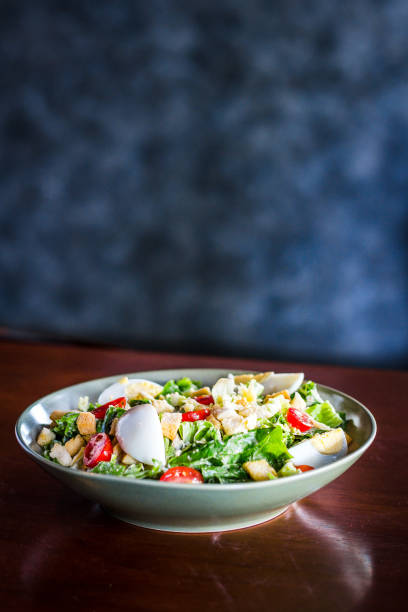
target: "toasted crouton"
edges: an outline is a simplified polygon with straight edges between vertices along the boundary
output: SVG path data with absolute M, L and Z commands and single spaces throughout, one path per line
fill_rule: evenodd
M 172 440 L 174 439 L 177 433 L 179 427 L 182 420 L 182 413 L 171 413 L 167 412 L 163 414 L 161 424 L 163 435 Z
M 50 414 L 50 418 L 54 423 L 59 419 L 64 416 L 67 412 L 68 411 L 62 410 L 55 410 Z
M 77 427 L 80 434 L 87 435 L 96 433 L 96 420 L 95 415 L 91 412 L 84 412 L 80 413 L 77 419 Z
M 211 414 L 210 414 L 206 420 L 213 424 L 215 428 L 219 430 L 221 429 L 221 425 L 220 421 Z
M 64 446 L 72 457 L 77 454 L 81 447 L 85 445 L 85 443 L 81 435 L 78 434 L 73 438 L 67 441 Z
M 116 442 L 113 446 L 112 456 L 113 455 L 115 455 L 119 461 L 123 453 L 123 452 L 118 442 Z
M 268 480 L 274 477 L 277 477 L 277 474 L 274 468 L 264 459 L 260 460 L 247 462 L 242 465 L 245 470 L 253 480 L 258 481 Z
M 199 389 L 190 393 L 190 397 L 194 397 L 206 395 L 210 395 L 211 393 L 211 389 L 208 387 L 203 387 Z
M 57 442 L 53 446 L 50 453 L 50 457 L 57 459 L 58 463 L 66 467 L 70 466 L 72 464 L 72 460 L 71 456 L 65 447 L 61 444 Z
M 240 383 L 244 384 L 248 383 L 256 377 L 252 374 L 240 374 L 242 375 L 238 375 L 234 376 L 234 380 L 236 384 L 240 384 Z
M 83 445 L 72 459 L 72 466 L 78 466 L 82 461 L 84 454 L 85 448 Z
M 266 395 L 264 401 L 266 402 L 270 399 L 272 399 L 281 395 L 286 399 L 290 400 L 290 395 L 286 389 L 275 393 Z
M 49 428 L 43 427 L 37 439 L 37 443 L 41 446 L 45 446 L 55 439 L 55 434 Z
M 110 437 L 111 436 L 114 436 L 116 432 L 116 429 L 118 421 L 119 420 L 118 417 L 115 417 L 112 422 L 111 425 L 109 432 Z
M 345 438 L 346 436 L 347 445 L 350 446 L 352 442 L 352 439 L 350 435 L 345 432 L 344 431 Z
M 122 457 L 121 462 L 126 465 L 131 465 L 137 463 L 136 459 L 135 459 L 131 456 L 127 454 L 126 454 Z

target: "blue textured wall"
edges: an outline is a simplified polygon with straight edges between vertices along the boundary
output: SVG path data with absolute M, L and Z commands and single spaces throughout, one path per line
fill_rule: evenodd
M 278 2 L 252 0 L 115 2 L 2 1 L 1 5 L 0 50 L 2 61 L 0 100 L 1 161 L 0 166 L 0 271 L 1 275 L 0 322 L 5 325 L 146 346 L 395 365 L 406 364 L 408 339 L 407 260 L 408 173 L 408 4 L 405 0 L 329 2 L 325 0 Z

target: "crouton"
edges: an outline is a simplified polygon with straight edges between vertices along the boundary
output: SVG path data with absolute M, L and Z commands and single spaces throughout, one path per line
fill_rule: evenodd
M 112 454 L 116 456 L 119 461 L 121 456 L 123 453 L 123 452 L 118 442 L 117 442 L 113 445 L 113 449 Z
M 119 420 L 118 417 L 115 417 L 112 422 L 111 425 L 109 432 L 110 437 L 111 436 L 114 436 L 116 432 L 116 429 L 118 421 Z
M 80 413 L 77 419 L 77 427 L 80 434 L 87 435 L 96 433 L 96 419 L 95 415 L 91 412 L 84 412 Z
M 242 466 L 252 479 L 256 481 L 261 481 L 268 480 L 277 476 L 275 469 L 264 459 L 261 460 L 245 462 Z
M 270 399 L 272 399 L 281 395 L 286 399 L 290 400 L 290 395 L 286 389 L 275 393 L 266 395 L 265 398 L 265 402 L 266 402 Z
M 72 457 L 77 454 L 80 449 L 85 445 L 85 443 L 81 435 L 78 434 L 73 438 L 67 441 L 64 446 L 71 456 Z
M 183 411 L 188 412 L 202 409 L 203 405 L 198 402 L 193 398 L 187 398 L 183 404 Z
M 244 418 L 239 415 L 235 413 L 235 414 L 222 419 L 221 422 L 224 430 L 227 435 L 230 435 L 238 433 L 242 433 L 247 431 L 245 424 Z
M 54 423 L 59 419 L 65 415 L 68 411 L 62 410 L 55 410 L 50 414 L 50 418 Z
M 199 389 L 190 393 L 190 397 L 194 397 L 198 396 L 209 395 L 211 394 L 211 389 L 208 387 L 203 387 Z
M 250 382 L 250 380 L 252 380 L 256 377 L 252 374 L 243 374 L 235 376 L 234 375 L 234 380 L 236 384 L 241 384 L 239 383 L 245 384 Z
M 50 453 L 50 457 L 57 459 L 58 463 L 66 467 L 70 466 L 72 464 L 72 460 L 71 456 L 65 447 L 61 444 L 57 442 L 53 446 Z
M 82 461 L 84 454 L 85 448 L 83 445 L 72 459 L 72 466 L 79 466 Z
M 37 439 L 37 443 L 41 446 L 45 446 L 55 439 L 55 435 L 49 428 L 43 427 Z
M 267 371 L 269 372 L 259 373 L 254 376 L 254 377 L 256 381 L 262 384 L 262 381 L 269 377 L 272 373 L 273 374 L 275 373 L 272 371 Z
M 131 456 L 127 454 L 126 454 L 122 457 L 121 461 L 123 464 L 128 465 L 136 464 L 137 462 L 138 461 Z
M 352 442 L 352 439 L 350 435 L 345 432 L 344 431 L 345 438 L 346 436 L 347 445 L 350 446 Z
M 165 412 L 162 417 L 161 424 L 163 435 L 172 440 L 174 439 L 177 433 L 179 427 L 182 420 L 182 413 L 175 413 Z
M 220 421 L 211 414 L 207 418 L 206 420 L 213 424 L 215 428 L 219 430 L 221 429 L 221 425 Z

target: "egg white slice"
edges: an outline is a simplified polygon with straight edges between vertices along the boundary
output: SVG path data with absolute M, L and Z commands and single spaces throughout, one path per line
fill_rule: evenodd
M 343 430 L 339 428 L 321 434 L 317 434 L 311 438 L 304 441 L 290 448 L 289 451 L 293 458 L 294 465 L 308 465 L 315 468 L 331 463 L 343 457 L 347 454 L 347 441 Z
M 151 381 L 140 379 L 122 379 L 122 380 L 111 385 L 100 394 L 98 400 L 98 404 L 104 404 L 108 402 L 124 396 L 128 399 L 134 398 L 140 395 L 149 399 L 152 399 L 162 391 L 163 387 L 160 385 Z
M 295 392 L 301 385 L 304 379 L 304 373 L 271 373 L 258 381 L 264 386 L 264 395 L 271 394 L 287 389 L 286 390 L 291 394 Z
M 165 449 L 163 435 L 159 418 L 156 409 L 150 404 L 142 404 L 129 409 L 118 421 L 116 431 L 116 436 L 121 447 L 128 455 L 141 462 L 151 465 L 154 459 L 163 464 L 165 463 Z

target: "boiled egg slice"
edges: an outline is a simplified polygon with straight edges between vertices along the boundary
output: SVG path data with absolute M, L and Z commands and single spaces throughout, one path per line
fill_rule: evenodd
M 345 456 L 347 452 L 347 441 L 344 432 L 340 427 L 320 434 L 317 434 L 311 438 L 290 447 L 289 452 L 292 456 L 294 465 L 307 465 L 316 468 L 329 464 Z
M 111 385 L 100 394 L 98 400 L 98 404 L 104 404 L 117 398 L 125 396 L 128 400 L 131 399 L 140 397 L 148 399 L 152 399 L 162 391 L 163 387 L 160 385 L 151 381 L 140 379 L 129 379 L 125 377 L 118 382 Z
M 142 404 L 132 408 L 120 417 L 117 424 L 116 434 L 119 444 L 124 451 L 138 461 L 151 465 L 155 459 L 163 465 L 165 462 L 165 448 L 162 430 L 159 418 L 156 409 L 150 404 Z
M 258 379 L 258 382 L 264 386 L 264 395 L 271 394 L 281 391 L 287 390 L 289 394 L 294 393 L 301 385 L 304 379 L 304 373 L 275 373 L 271 372 L 266 374 L 263 378 Z

